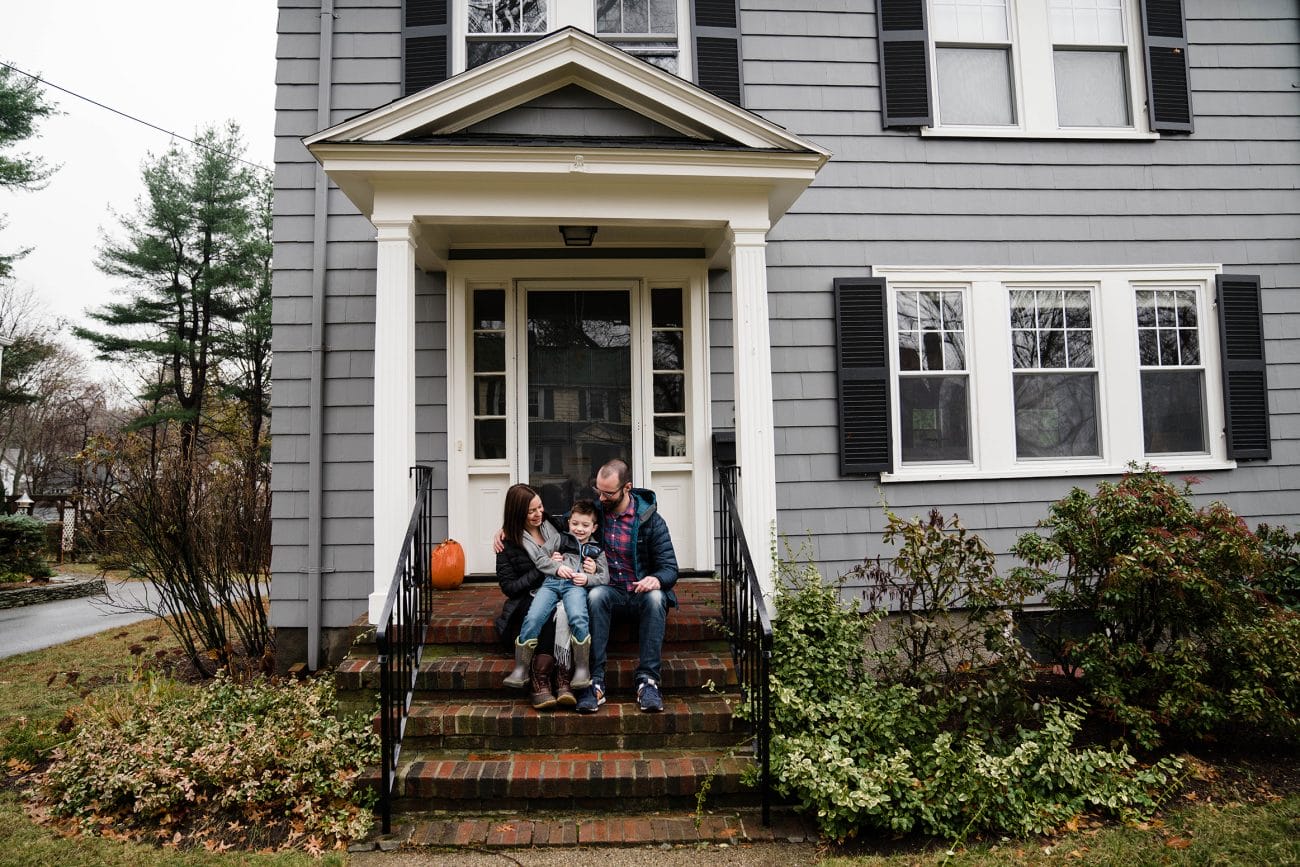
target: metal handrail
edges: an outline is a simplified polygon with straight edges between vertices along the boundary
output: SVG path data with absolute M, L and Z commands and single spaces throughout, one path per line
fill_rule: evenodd
M 380 707 L 381 761 L 380 804 L 383 834 L 391 833 L 392 795 L 405 727 L 410 710 L 432 609 L 432 589 L 430 583 L 430 558 L 434 543 L 432 532 L 432 467 L 418 465 L 409 471 L 415 476 L 417 488 L 416 500 L 401 548 L 393 577 L 375 633 L 380 671 Z
M 755 755 L 759 765 L 763 824 L 770 826 L 771 781 L 770 754 L 771 725 L 769 672 L 773 649 L 773 639 L 771 621 L 737 511 L 735 492 L 739 466 L 719 466 L 720 506 L 720 549 L 721 607 L 724 626 L 729 636 L 733 661 L 741 687 L 749 704 L 749 717 L 753 727 Z

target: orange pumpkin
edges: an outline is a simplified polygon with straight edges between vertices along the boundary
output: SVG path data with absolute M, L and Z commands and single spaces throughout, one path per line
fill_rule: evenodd
M 447 539 L 437 545 L 431 553 L 430 578 L 432 586 L 439 590 L 453 590 L 462 584 L 465 572 L 465 556 L 462 546 L 455 540 Z

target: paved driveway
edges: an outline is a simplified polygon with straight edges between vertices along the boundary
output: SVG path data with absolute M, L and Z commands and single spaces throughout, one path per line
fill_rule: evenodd
M 150 618 L 148 613 L 119 613 L 108 604 L 110 599 L 132 605 L 158 599 L 148 582 L 127 582 L 107 580 L 108 595 L 85 597 L 0 610 L 0 658 L 43 648 Z

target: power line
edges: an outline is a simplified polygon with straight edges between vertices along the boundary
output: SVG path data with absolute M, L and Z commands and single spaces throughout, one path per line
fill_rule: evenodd
M 132 121 L 204 149 L 209 150 L 224 156 L 230 156 L 237 161 L 264 172 L 271 172 L 268 167 L 222 152 L 202 143 L 102 103 L 76 92 L 60 86 L 31 73 L 27 72 L 4 61 L 0 61 L 1 66 L 28 77 L 41 84 L 59 91 Z

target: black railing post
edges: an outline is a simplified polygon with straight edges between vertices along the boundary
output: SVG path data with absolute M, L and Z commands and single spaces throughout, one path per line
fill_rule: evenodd
M 735 487 L 740 474 L 738 466 L 719 465 L 720 511 L 719 527 L 721 606 L 724 625 L 729 636 L 733 661 L 742 689 L 746 694 L 754 737 L 755 758 L 759 765 L 763 825 L 770 826 L 771 777 L 770 758 L 770 694 L 769 671 L 773 645 L 771 622 L 739 517 L 735 499 Z
M 405 725 L 410 709 L 429 622 L 432 614 L 432 593 L 429 581 L 432 523 L 431 495 L 433 474 L 432 467 L 418 466 L 411 469 L 417 486 L 416 502 L 402 542 L 383 610 L 376 626 L 376 640 L 380 682 L 380 727 L 381 743 L 380 808 L 383 834 L 391 833 L 392 797 Z

